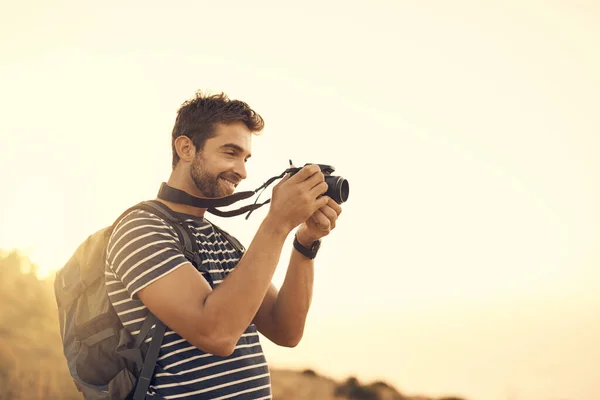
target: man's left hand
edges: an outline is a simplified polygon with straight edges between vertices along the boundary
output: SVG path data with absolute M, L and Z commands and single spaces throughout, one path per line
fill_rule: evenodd
M 327 204 L 311 215 L 304 223 L 299 226 L 297 233 L 298 240 L 304 247 L 310 247 L 313 242 L 327 235 L 335 228 L 337 220 L 342 211 L 342 207 L 333 200 L 334 199 L 329 198 Z

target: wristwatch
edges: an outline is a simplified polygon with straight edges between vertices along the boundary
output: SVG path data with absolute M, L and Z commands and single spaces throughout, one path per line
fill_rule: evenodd
M 321 244 L 321 239 L 314 241 L 311 247 L 309 248 L 304 247 L 298 240 L 296 234 L 294 240 L 293 244 L 295 249 L 306 257 L 312 260 L 313 259 L 315 258 Z

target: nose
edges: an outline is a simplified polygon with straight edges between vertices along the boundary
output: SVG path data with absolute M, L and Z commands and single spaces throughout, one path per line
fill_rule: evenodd
M 246 166 L 244 161 L 238 161 L 235 166 L 234 171 L 242 180 L 247 178 Z

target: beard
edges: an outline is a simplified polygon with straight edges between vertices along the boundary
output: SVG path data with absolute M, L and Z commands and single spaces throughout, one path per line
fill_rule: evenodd
M 203 157 L 200 152 L 195 158 L 190 170 L 190 175 L 197 189 L 206 197 L 211 198 L 215 198 L 227 196 L 231 194 L 219 183 L 219 179 L 225 175 L 223 174 L 214 174 L 208 171 Z M 236 179 L 230 179 L 234 181 Z

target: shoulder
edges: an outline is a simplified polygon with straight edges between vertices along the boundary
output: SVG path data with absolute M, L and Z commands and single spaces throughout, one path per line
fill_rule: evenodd
M 135 209 L 120 218 L 115 224 L 109 238 L 107 249 L 107 258 L 110 258 L 116 251 L 120 250 L 136 241 L 136 246 L 130 246 L 131 249 L 161 240 L 169 242 L 178 242 L 177 234 L 171 225 L 159 217 L 145 210 Z
M 114 274 L 116 279 L 122 281 L 133 299 L 137 292 L 156 280 L 189 262 L 184 255 L 181 243 L 174 229 L 170 224 L 151 212 L 136 209 L 129 212 L 118 220 L 115 224 L 106 249 L 106 267 Z
M 148 211 L 141 209 L 134 209 L 121 217 L 114 225 L 112 235 L 117 235 L 123 228 L 139 227 L 144 225 L 148 225 L 160 228 L 165 228 L 173 230 L 172 226 L 167 222 L 158 216 Z

